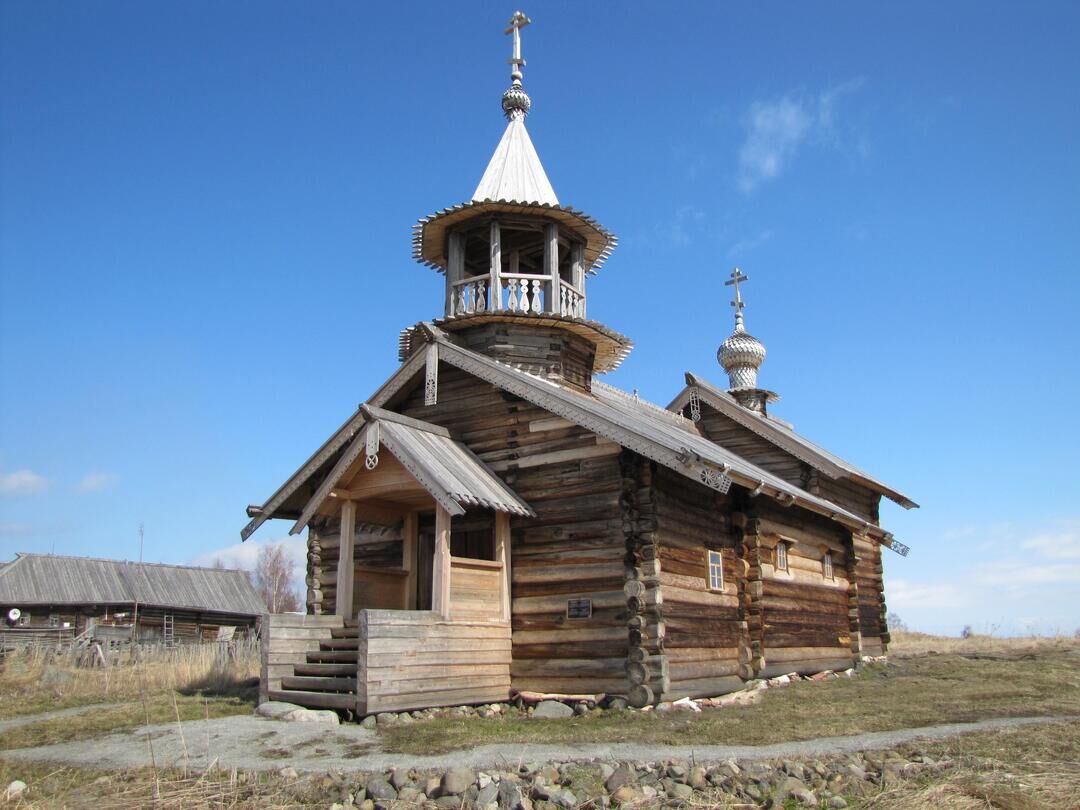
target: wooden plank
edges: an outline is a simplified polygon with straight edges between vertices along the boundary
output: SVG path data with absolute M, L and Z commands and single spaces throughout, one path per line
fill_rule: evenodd
M 402 555 L 402 567 L 408 571 L 405 587 L 406 593 L 406 607 L 414 611 L 417 605 L 418 547 L 418 522 L 419 514 L 415 511 L 408 511 L 404 517 Z
M 353 617 L 353 590 L 354 578 L 353 547 L 355 531 L 355 520 L 356 514 L 355 501 L 348 499 L 342 502 L 341 511 L 341 525 L 335 601 L 335 614 L 344 617 Z
M 435 511 L 435 539 L 432 605 L 433 612 L 444 618 L 448 618 L 450 613 L 450 552 L 449 548 L 451 517 L 449 513 L 442 505 L 437 503 Z
M 351 709 L 355 708 L 356 698 L 353 694 L 344 694 L 272 689 L 268 691 L 269 699 L 293 703 L 306 707 L 336 709 Z

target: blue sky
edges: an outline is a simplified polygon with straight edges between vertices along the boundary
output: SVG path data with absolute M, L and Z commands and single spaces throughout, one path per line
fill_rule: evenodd
M 747 327 L 769 347 L 760 382 L 784 397 L 773 411 L 806 435 L 896 486 L 924 506 L 912 512 L 884 504 L 881 522 L 914 550 L 907 559 L 886 553 L 889 606 L 916 628 L 955 633 L 965 624 L 997 632 L 1072 632 L 1080 626 L 1080 444 L 1077 427 L 1080 266 L 1080 51 L 1074 46 L 1080 11 L 1076 3 L 751 4 L 545 3 L 524 7 L 534 21 L 523 33 L 530 132 L 560 199 L 590 213 L 620 236 L 621 245 L 589 287 L 589 315 L 634 338 L 637 349 L 608 381 L 666 405 L 689 369 L 722 383 L 714 351 L 732 327 L 726 275 L 736 263 L 747 273 Z M 143 522 L 146 560 L 249 560 L 255 547 L 235 549 L 246 503 L 262 501 L 396 366 L 397 330 L 441 312 L 441 277 L 410 260 L 410 227 L 418 217 L 469 198 L 503 129 L 498 98 L 508 82 L 506 22 L 514 8 L 500 4 L 64 3 L 2 1 L 0 17 L 0 557 L 35 551 L 135 558 Z M 256 541 L 278 540 L 288 527 L 270 523 Z

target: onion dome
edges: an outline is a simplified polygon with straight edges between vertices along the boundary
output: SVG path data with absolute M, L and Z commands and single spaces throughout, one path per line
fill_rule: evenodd
M 528 113 L 531 107 L 531 99 L 522 87 L 520 81 L 516 81 L 502 94 L 501 105 L 507 119 L 512 120 L 516 117 L 524 118 Z
M 757 339 L 745 331 L 740 314 L 737 318 L 737 324 L 734 332 L 720 346 L 717 352 L 718 361 L 728 375 L 731 389 L 757 388 L 757 372 L 766 357 L 766 347 Z

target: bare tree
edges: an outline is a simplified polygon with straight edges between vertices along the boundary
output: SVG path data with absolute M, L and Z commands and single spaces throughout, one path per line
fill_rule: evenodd
M 290 581 L 291 568 L 284 545 L 280 544 L 262 546 L 257 557 L 253 584 L 270 613 L 294 612 L 300 610 L 300 597 L 292 587 Z

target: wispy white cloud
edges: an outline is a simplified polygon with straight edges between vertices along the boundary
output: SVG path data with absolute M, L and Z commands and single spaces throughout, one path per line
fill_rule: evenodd
M 22 469 L 0 474 L 0 496 L 15 497 L 36 494 L 43 492 L 50 486 L 50 480 L 28 469 Z
M 86 493 L 97 492 L 110 488 L 116 480 L 114 474 L 103 472 L 93 472 L 87 474 L 78 482 L 77 487 L 78 491 Z
M 219 549 L 200 554 L 191 561 L 193 565 L 211 566 L 218 562 L 227 568 L 241 569 L 250 571 L 254 570 L 259 553 L 262 548 L 269 545 L 284 545 L 291 567 L 291 580 L 301 593 L 306 592 L 302 587 L 306 574 L 306 559 L 307 551 L 305 538 L 297 536 L 260 540 L 252 540 L 227 546 Z
M 942 532 L 941 536 L 963 544 L 970 550 L 966 567 L 941 579 L 918 581 L 907 578 L 885 579 L 889 609 L 898 613 L 915 629 L 956 632 L 964 625 L 992 628 L 1001 633 L 1070 633 L 1080 625 L 1080 615 L 1071 596 L 1080 590 L 1080 519 L 1058 521 L 1047 528 L 1025 536 L 1016 526 L 997 524 L 981 527 L 973 525 Z M 1041 616 L 1033 617 L 1030 612 L 1033 605 L 1039 606 Z
M 752 103 L 744 119 L 746 137 L 739 150 L 737 184 L 744 193 L 750 193 L 762 184 L 777 179 L 785 170 L 805 143 L 812 141 L 838 146 L 840 142 L 837 120 L 837 100 L 843 95 L 857 91 L 865 83 L 860 77 L 833 87 L 818 95 L 789 94 L 777 99 L 756 101 Z M 859 140 L 859 149 L 864 154 L 870 149 L 864 138 Z
M 1035 535 L 1023 542 L 1022 547 L 1036 552 L 1046 558 L 1056 560 L 1080 560 L 1080 521 L 1065 521 L 1053 530 Z

